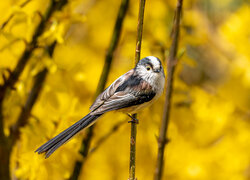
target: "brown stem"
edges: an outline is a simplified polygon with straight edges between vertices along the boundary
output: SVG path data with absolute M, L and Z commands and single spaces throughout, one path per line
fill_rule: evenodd
M 39 72 L 35 78 L 35 81 L 29 95 L 25 105 L 22 110 L 15 125 L 12 127 L 11 134 L 12 144 L 14 145 L 17 140 L 19 139 L 20 133 L 20 128 L 25 126 L 27 123 L 32 109 L 40 93 L 42 88 L 48 71 L 47 68 L 45 68 L 40 72 Z
M 2 166 L 1 164 L 0 169 L 0 174 L 1 180 L 10 180 L 10 171 L 9 166 L 10 162 L 10 153 L 11 145 L 10 147 L 10 142 L 4 135 L 2 130 L 2 134 L 0 138 L 0 157 Z M 0 102 L 0 111 L 2 111 L 2 104 Z M 4 118 L 1 116 L 3 116 L 2 112 L 0 114 L 0 118 Z M 3 128 L 2 126 L 1 128 Z
M 166 88 L 166 92 L 164 110 L 160 131 L 158 142 L 158 153 L 156 166 L 154 179 L 157 180 L 161 180 L 162 178 L 164 163 L 164 153 L 165 145 L 168 141 L 167 136 L 167 132 L 169 121 L 170 108 L 172 91 L 173 87 L 172 88 L 173 82 L 173 76 L 176 64 L 176 55 L 178 47 L 179 31 L 180 18 L 181 14 L 182 6 L 182 0 L 178 0 L 177 4 L 175 20 L 174 19 L 173 32 L 173 38 L 171 46 L 170 51 L 167 68 L 168 72 Z
M 113 58 L 114 51 L 116 50 L 120 37 L 123 22 L 128 8 L 129 2 L 129 0 L 122 0 L 119 10 L 115 25 L 112 36 L 110 44 L 105 58 L 105 62 L 101 76 L 98 85 L 95 95 L 96 98 L 103 90 L 104 90 L 110 70 Z M 74 168 L 72 175 L 70 178 L 72 180 L 77 180 L 79 176 L 83 165 L 84 165 L 86 157 L 87 157 L 90 145 L 93 135 L 93 130 L 95 126 L 94 125 L 89 128 L 88 128 L 86 137 L 83 139 L 81 147 L 79 151 L 82 156 L 83 156 L 83 160 L 79 161 L 76 162 Z
M 137 128 L 137 124 L 135 121 L 131 121 L 131 126 L 130 145 L 130 155 L 129 174 L 129 180 L 135 180 L 136 160 L 136 140 Z M 140 0 L 139 7 L 138 21 L 137 30 L 136 42 L 135 59 L 135 64 L 137 64 L 140 59 L 141 48 L 142 40 L 143 27 L 144 15 L 145 4 L 146 0 Z M 131 115 L 136 119 L 137 115 L 135 114 Z
M 6 137 L 4 137 L 3 128 L 3 117 L 2 110 L 3 106 L 2 105 L 4 97 L 8 88 L 12 88 L 13 89 L 15 84 L 18 80 L 25 67 L 31 56 L 31 55 L 36 47 L 39 36 L 44 32 L 46 25 L 46 24 L 49 20 L 54 12 L 57 10 L 61 10 L 63 7 L 67 2 L 67 0 L 55 1 L 57 0 L 51 0 L 50 6 L 48 8 L 44 16 L 39 24 L 36 29 L 34 35 L 33 33 L 32 39 L 30 43 L 27 43 L 26 47 L 23 53 L 20 57 L 16 66 L 13 71 L 13 72 L 10 73 L 10 75 L 3 85 L 0 85 L 0 102 L 1 106 L 0 115 L 0 139 Z
M 26 125 L 28 121 L 29 116 L 30 118 L 31 111 L 40 93 L 48 71 L 45 67 L 41 72 L 39 72 L 35 78 L 35 81 L 28 97 L 25 105 L 20 114 L 16 123 L 12 128 L 10 137 L 8 137 L 0 138 L 0 158 L 5 165 L 6 163 L 6 166 L 1 166 L 0 169 L 0 175 L 1 179 L 4 179 L 9 180 L 10 178 L 9 165 L 10 161 L 10 157 L 12 149 L 14 146 L 15 142 L 19 139 L 20 135 L 20 128 Z M 47 49 L 53 54 L 55 46 L 56 43 L 54 41 Z M 0 110 L 2 110 L 2 107 L 0 107 Z M 1 113 L 0 113 L 1 116 L 3 114 Z
M 143 27 L 144 17 L 144 12 L 146 0 L 140 0 L 139 8 L 138 21 L 137 31 L 136 42 L 135 60 L 135 64 L 137 64 L 140 59 L 141 48 L 142 40 Z
M 31 94 L 18 120 L 16 125 L 14 127 L 10 137 L 5 136 L 4 131 L 4 127 L 3 120 L 4 122 L 3 111 L 3 101 L 6 95 L 6 93 L 9 88 L 13 89 L 15 84 L 18 80 L 20 76 L 28 62 L 33 52 L 37 46 L 38 39 L 42 34 L 45 30 L 47 22 L 48 22 L 52 15 L 55 11 L 60 10 L 67 4 L 68 0 L 62 0 L 58 1 L 52 0 L 44 16 L 41 21 L 36 28 L 32 38 L 31 42 L 27 43 L 26 47 L 24 51 L 20 57 L 16 66 L 13 71 L 10 75 L 5 81 L 3 85 L 0 85 L 0 158 L 3 162 L 5 166 L 0 166 L 0 178 L 6 180 L 10 179 L 10 173 L 9 168 L 11 151 L 14 144 L 18 138 L 20 133 L 19 128 L 25 125 L 27 122 L 28 117 L 38 95 L 41 88 L 35 87 L 40 85 L 35 83 L 35 85 L 32 90 L 33 94 Z M 46 74 L 47 70 L 40 74 L 43 78 L 37 78 L 40 80 L 44 79 Z M 26 1 L 23 5 L 24 5 L 30 1 Z
M 121 126 L 121 125 L 126 124 L 124 123 L 128 121 L 126 119 L 125 121 L 121 121 L 114 125 L 108 133 L 103 136 L 97 141 L 96 146 L 92 148 L 89 152 L 89 154 L 91 154 L 97 150 L 107 139 L 117 131 L 118 131 Z
M 0 26 L 0 30 L 3 30 L 5 27 L 11 20 L 14 16 L 16 14 L 11 14 L 5 22 Z M 26 6 L 31 0 L 27 0 L 21 4 L 20 7 L 22 8 Z
M 61 10 L 63 6 L 67 3 L 67 0 L 62 0 L 58 1 L 52 0 L 44 16 L 41 21 L 38 25 L 32 37 L 31 42 L 27 43 L 26 47 L 23 53 L 20 57 L 16 66 L 13 71 L 10 75 L 5 81 L 3 85 L 0 85 L 0 159 L 2 160 L 3 166 L 0 166 L 0 175 L 1 179 L 8 180 L 10 179 L 10 173 L 9 168 L 11 151 L 15 141 L 19 138 L 19 127 L 24 126 L 27 121 L 28 115 L 35 101 L 31 99 L 27 100 L 30 101 L 26 103 L 27 107 L 22 112 L 19 119 L 18 119 L 16 127 L 14 131 L 12 132 L 16 132 L 9 137 L 6 137 L 4 133 L 4 127 L 3 120 L 4 122 L 3 111 L 3 101 L 6 95 L 7 90 L 14 87 L 26 65 L 37 45 L 38 39 L 40 35 L 44 32 L 46 25 L 53 13 L 57 10 Z M 35 92 L 32 96 L 38 96 Z M 28 2 L 30 1 L 26 1 L 23 6 Z
M 61 10 L 63 6 L 67 3 L 67 0 L 55 1 L 57 0 L 52 0 L 50 5 L 47 11 L 39 24 L 36 29 L 34 34 L 33 34 L 31 42 L 27 44 L 25 49 L 23 53 L 20 57 L 16 66 L 11 74 L 4 84 L 4 85 L 0 87 L 0 100 L 2 100 L 7 88 L 14 87 L 14 85 L 18 80 L 18 79 L 31 56 L 34 50 L 37 46 L 38 39 L 39 37 L 44 31 L 46 27 L 46 24 L 51 17 L 53 13 L 57 10 Z

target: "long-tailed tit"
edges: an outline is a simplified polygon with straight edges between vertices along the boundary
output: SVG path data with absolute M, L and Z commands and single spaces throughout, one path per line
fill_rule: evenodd
M 117 110 L 127 113 L 134 113 L 143 108 L 147 106 L 160 96 L 164 88 L 165 78 L 164 71 L 162 67 L 161 63 L 159 59 L 153 56 L 148 56 L 148 57 L 141 59 L 134 68 L 118 78 L 105 90 L 97 97 L 95 101 L 90 108 L 90 113 L 74 124 L 50 140 L 37 149 L 36 152 L 41 153 L 46 153 L 46 159 L 57 149 L 81 130 L 91 125 L 101 116 L 108 111 Z

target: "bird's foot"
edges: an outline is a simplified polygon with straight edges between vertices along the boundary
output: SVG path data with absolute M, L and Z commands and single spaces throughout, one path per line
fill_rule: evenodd
M 129 123 L 134 123 L 139 124 L 139 120 L 134 117 L 130 114 L 127 113 L 127 114 L 131 119 L 131 120 L 127 122 Z

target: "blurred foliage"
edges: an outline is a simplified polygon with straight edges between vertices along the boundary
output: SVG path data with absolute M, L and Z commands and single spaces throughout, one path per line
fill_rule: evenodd
M 166 149 L 164 179 L 179 180 L 250 180 L 250 41 L 249 37 L 250 11 L 249 1 L 239 0 L 204 1 L 192 0 L 185 0 L 183 8 L 179 55 L 180 59 L 175 76 L 174 91 L 172 102 L 171 119 L 168 133 L 171 140 Z M 78 120 L 88 112 L 88 108 L 93 101 L 94 94 L 104 62 L 105 53 L 109 43 L 120 2 L 115 0 L 102 1 L 94 0 L 70 0 L 62 12 L 57 12 L 50 21 L 46 31 L 39 39 L 39 47 L 33 53 L 32 57 L 16 85 L 16 91 L 12 91 L 4 101 L 5 134 L 9 135 L 9 128 L 17 119 L 24 105 L 32 84 L 32 79 L 42 68 L 47 67 L 49 72 L 41 94 L 33 109 L 28 125 L 21 129 L 21 138 L 17 143 L 12 153 L 11 160 L 11 168 L 12 176 L 21 179 L 65 179 L 69 177 L 73 169 L 75 160 L 81 158 L 78 152 L 81 140 L 86 135 L 83 131 L 46 160 L 41 156 L 34 153 L 35 149 L 58 133 Z M 43 13 L 48 6 L 49 0 L 32 0 L 22 7 L 23 0 L 0 1 L 0 24 L 4 23 L 9 17 L 13 15 L 9 22 L 0 31 L 0 72 L 7 75 L 6 68 L 13 69 L 27 42 L 29 42 L 40 17 L 39 12 Z M 82 170 L 80 179 L 97 180 L 124 179 L 128 178 L 129 152 L 129 138 L 130 126 L 125 124 L 104 143 L 99 149 L 89 156 L 85 165 Z M 144 29 L 142 48 L 142 57 L 150 55 L 158 56 L 162 61 L 168 54 L 168 49 L 170 45 L 170 37 L 176 1 L 155 0 L 146 2 Z M 138 127 L 137 154 L 137 178 L 145 180 L 153 178 L 157 149 L 157 143 L 156 139 L 163 110 L 164 98 L 163 95 L 150 109 L 146 109 L 139 115 L 140 123 Z M 119 46 L 115 54 L 111 72 L 107 85 L 133 67 L 138 8 L 137 2 L 131 1 L 128 14 L 125 20 Z M 97 122 L 92 147 L 96 146 L 96 142 L 114 126 L 119 121 L 123 121 L 127 116 L 117 113 L 108 113 Z M 43 47 L 54 41 L 58 42 L 52 59 Z M 0 83 L 4 81 L 1 76 Z

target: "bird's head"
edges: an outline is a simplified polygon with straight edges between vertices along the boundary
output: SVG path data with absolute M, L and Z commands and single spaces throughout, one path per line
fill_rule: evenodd
M 135 68 L 136 73 L 143 79 L 152 85 L 157 86 L 162 86 L 162 83 L 164 86 L 165 78 L 164 69 L 163 69 L 161 61 L 156 57 L 152 56 L 148 56 L 140 60 L 137 64 Z

